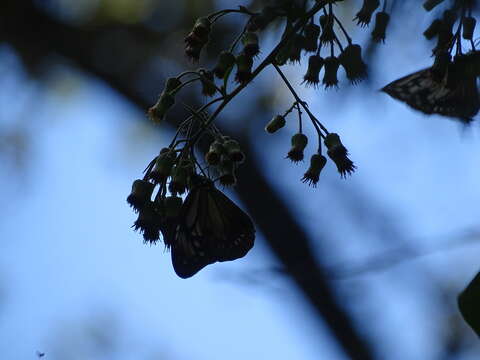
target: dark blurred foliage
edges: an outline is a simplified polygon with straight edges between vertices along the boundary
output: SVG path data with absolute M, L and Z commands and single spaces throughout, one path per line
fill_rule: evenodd
M 0 7 L 0 41 L 14 49 L 31 78 L 38 83 L 45 82 L 51 69 L 60 64 L 70 66 L 102 81 L 144 111 L 154 103 L 166 77 L 174 75 L 192 67 L 183 55 L 183 39 L 196 18 L 216 10 L 219 5 L 213 0 L 182 0 L 170 1 L 124 0 L 75 1 L 63 0 L 2 0 Z M 310 305 L 321 324 L 326 324 L 343 351 L 352 359 L 366 360 L 378 358 L 374 337 L 369 335 L 369 324 L 360 323 L 347 304 L 348 292 L 340 291 L 342 287 L 334 277 L 342 277 L 342 271 L 348 274 L 348 269 L 331 269 L 327 267 L 329 255 L 322 243 L 328 244 L 329 228 L 319 226 L 314 239 L 306 231 L 283 195 L 272 187 L 267 178 L 255 149 L 255 141 L 252 137 L 265 123 L 245 122 L 228 128 L 228 133 L 241 142 L 248 159 L 239 172 L 240 180 L 235 190 L 279 261 L 279 267 L 265 270 L 266 276 L 283 276 L 291 278 Z M 347 205 L 350 218 L 366 227 L 380 238 L 387 238 L 400 249 L 384 259 L 385 267 L 394 264 L 396 256 L 414 256 L 415 252 L 395 224 L 394 216 L 362 193 L 346 193 L 329 184 L 338 201 Z M 23 168 L 28 151 L 28 130 L 23 122 L 22 128 L 0 133 L 0 153 L 18 166 Z M 274 112 L 272 90 L 266 84 L 259 84 L 254 100 L 249 96 L 248 109 L 242 109 L 241 119 L 269 118 Z M 222 35 L 235 33 L 239 20 L 233 17 L 217 23 L 212 40 L 202 58 L 202 66 L 210 66 L 219 52 L 232 40 Z M 87 324 L 85 332 L 92 351 L 109 351 L 115 347 L 114 333 L 106 336 L 101 327 L 112 327 L 108 324 Z M 440 341 L 446 349 L 444 359 L 454 359 L 464 348 L 462 332 L 466 329 L 450 323 L 447 328 L 451 329 Z M 407 16 L 414 16 L 418 11 L 417 1 L 394 1 L 390 4 L 395 10 L 397 19 Z M 432 277 L 432 286 L 440 299 L 452 297 L 451 290 Z M 203 99 L 193 91 L 185 91 L 182 100 L 192 105 L 202 103 Z M 58 358 L 74 358 L 62 338 L 58 338 Z M 366 42 L 365 47 L 368 61 L 375 65 L 377 43 Z M 170 115 L 169 126 L 173 126 L 184 118 L 185 114 L 181 109 Z M 342 5 L 346 14 L 351 14 L 358 6 L 357 2 Z M 446 300 L 439 300 L 448 314 L 453 305 Z M 250 1 L 248 8 L 258 9 L 263 1 Z M 383 265 L 374 262 L 370 270 L 374 271 Z M 372 66 L 371 77 L 375 77 L 377 66 Z M 353 275 L 364 270 L 353 267 Z M 349 88 L 341 95 L 347 98 Z M 359 86 L 369 87 L 368 81 Z M 320 222 L 328 221 L 325 214 Z M 451 321 L 458 323 L 458 317 Z

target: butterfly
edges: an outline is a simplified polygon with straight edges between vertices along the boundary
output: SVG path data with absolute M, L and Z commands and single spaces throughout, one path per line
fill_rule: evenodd
M 477 72 L 479 52 L 472 52 L 467 54 L 455 57 L 453 62 L 449 61 L 447 65 L 442 69 L 434 65 L 434 66 L 415 72 L 392 82 L 381 89 L 394 98 L 404 102 L 413 108 L 427 114 L 438 114 L 458 118 L 461 122 L 468 123 L 472 120 L 471 118 L 477 114 L 480 109 L 480 102 L 477 85 L 476 78 L 479 74 Z
M 165 238 L 167 247 L 170 247 L 173 267 L 177 275 L 182 278 L 189 278 L 206 266 L 218 261 L 229 261 L 244 257 L 254 245 L 255 233 L 255 228 L 249 216 L 219 190 L 215 188 L 214 183 L 208 178 L 201 176 L 197 176 L 193 179 L 194 183 L 183 204 L 177 220 L 176 231 L 172 235 Z

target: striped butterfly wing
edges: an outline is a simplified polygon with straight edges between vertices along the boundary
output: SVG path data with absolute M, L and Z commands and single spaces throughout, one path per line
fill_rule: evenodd
M 180 215 L 176 233 L 171 248 L 172 262 L 174 269 L 178 276 L 185 278 L 191 277 L 204 267 L 214 262 L 234 260 L 244 256 L 253 247 L 255 235 L 255 228 L 249 216 L 244 212 L 210 182 L 206 182 L 193 188 L 187 196 Z
M 480 103 L 476 81 L 474 76 L 463 77 L 459 80 L 449 84 L 445 82 L 443 77 L 439 77 L 431 68 L 427 68 L 406 76 L 394 81 L 386 86 L 381 90 L 385 92 L 396 99 L 404 102 L 413 108 L 427 114 L 438 114 L 457 118 L 461 121 L 467 123 L 471 121 L 471 117 L 475 116 L 478 112 L 480 108 Z

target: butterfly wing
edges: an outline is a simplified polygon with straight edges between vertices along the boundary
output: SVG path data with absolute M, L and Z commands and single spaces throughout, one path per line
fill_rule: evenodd
M 220 191 L 216 189 L 212 183 L 206 183 L 191 190 L 186 199 L 181 212 L 174 240 L 171 247 L 173 268 L 179 277 L 186 278 L 191 277 L 205 266 L 218 261 L 228 261 L 242 257 L 253 247 L 255 235 L 255 229 L 250 217 Z
M 401 78 L 390 83 L 381 90 L 398 100 L 403 101 L 413 108 L 427 114 L 438 114 L 458 118 L 463 122 L 467 122 L 471 121 L 471 117 L 477 114 L 480 108 L 480 104 L 475 76 L 464 77 L 452 84 L 447 85 L 443 78 L 438 76 L 431 68 L 427 68 Z

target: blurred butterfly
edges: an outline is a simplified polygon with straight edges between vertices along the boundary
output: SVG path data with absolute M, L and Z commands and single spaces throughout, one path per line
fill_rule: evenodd
M 456 118 L 465 123 L 470 122 L 472 117 L 476 115 L 480 108 L 480 102 L 476 80 L 478 74 L 480 52 L 476 51 L 463 55 L 457 56 L 453 62 L 449 61 L 447 65 L 442 70 L 435 66 L 424 69 L 396 80 L 381 89 L 394 98 L 404 102 L 413 108 L 427 114 L 439 114 Z
M 204 267 L 218 261 L 229 261 L 244 257 L 254 244 L 255 229 L 251 218 L 219 190 L 215 188 L 214 183 L 210 180 L 201 176 L 195 176 L 193 185 L 182 206 L 174 234 L 165 237 L 167 247 L 171 247 L 172 264 L 177 275 L 182 278 L 189 278 L 195 274 Z

